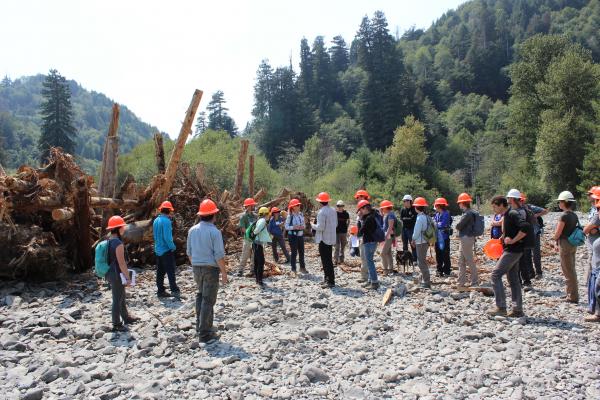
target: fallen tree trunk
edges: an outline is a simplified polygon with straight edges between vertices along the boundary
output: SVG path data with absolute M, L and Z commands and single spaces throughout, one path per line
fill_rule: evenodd
M 147 219 L 149 220 L 138 221 L 128 224 L 126 228 L 125 232 L 123 236 L 124 241 L 129 244 L 139 244 L 143 242 L 150 242 L 153 240 L 152 233 L 152 219 Z
M 290 193 L 288 189 L 284 188 L 280 193 L 277 198 L 274 199 L 266 203 L 259 205 L 259 208 L 265 207 L 270 209 L 271 207 L 279 205 L 282 203 L 289 201 L 289 195 Z
M 52 210 L 52 219 L 55 221 L 66 221 L 72 219 L 74 215 L 74 213 L 73 209 L 69 208 L 59 208 Z
M 138 201 L 134 200 L 126 200 L 113 198 L 95 197 L 91 197 L 90 203 L 93 208 L 110 209 L 134 209 L 139 207 Z
M 257 203 L 261 201 L 266 195 L 267 193 L 265 189 L 263 188 L 262 188 L 255 194 L 254 194 L 253 198 Z M 251 191 L 250 193 L 252 193 Z

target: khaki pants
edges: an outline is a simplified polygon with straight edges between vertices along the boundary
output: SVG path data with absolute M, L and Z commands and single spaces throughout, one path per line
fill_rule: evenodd
M 430 276 L 429 267 L 426 260 L 427 252 L 429 248 L 429 243 L 422 243 L 420 244 L 416 244 L 416 250 L 418 262 L 418 266 L 421 272 L 421 278 L 422 282 L 421 283 L 426 285 L 430 285 Z
M 466 267 L 469 266 L 471 274 L 471 286 L 476 286 L 479 284 L 477 267 L 474 258 L 474 253 L 475 237 L 464 236 L 466 237 L 460 237 L 459 255 L 458 264 L 459 269 L 458 282 L 458 286 L 465 286 L 466 282 Z
M 383 272 L 392 272 L 394 266 L 392 254 L 392 246 L 394 239 L 390 238 L 385 240 L 382 250 L 381 255 L 383 267 Z
M 566 292 L 567 300 L 575 302 L 579 302 L 578 285 L 576 270 L 575 257 L 577 248 L 569 243 L 567 239 L 560 239 L 560 251 L 561 267 L 564 277 L 565 275 Z
M 334 259 L 336 264 L 340 262 L 344 262 L 344 256 L 345 248 L 347 244 L 347 233 L 337 233 L 336 236 L 336 242 L 334 252 Z
M 243 272 L 246 266 L 246 264 L 250 259 L 251 265 L 250 271 L 253 271 L 253 267 L 252 248 L 252 243 L 244 239 L 243 240 L 243 244 L 242 253 L 240 259 L 240 263 L 238 267 L 240 272 Z

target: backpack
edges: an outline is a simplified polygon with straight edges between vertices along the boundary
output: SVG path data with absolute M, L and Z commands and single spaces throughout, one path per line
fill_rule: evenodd
M 254 232 L 258 220 L 250 224 L 250 226 L 246 229 L 244 237 L 245 239 L 253 242 L 256 238 L 257 235 Z
M 97 276 L 103 279 L 110 268 L 109 261 L 109 240 L 104 240 L 99 242 L 96 246 L 95 251 L 95 267 L 94 269 Z
M 581 226 L 578 222 L 572 233 L 569 235 L 567 239 L 569 243 L 573 246 L 577 247 L 581 246 L 585 243 L 586 237 L 586 236 Z
M 473 210 L 474 221 L 473 228 L 473 235 L 476 237 L 483 236 L 485 231 L 485 221 L 483 216 L 478 213 L 478 212 Z
M 535 239 L 534 226 L 537 221 L 534 215 L 529 208 L 520 208 L 518 211 L 522 217 L 524 212 L 524 217 L 525 221 L 529 223 L 527 230 L 525 238 L 520 241 L 523 245 L 525 249 L 531 249 L 535 248 Z
M 377 212 L 374 212 L 374 217 L 377 224 L 377 228 L 376 228 L 374 233 L 373 236 L 376 242 L 384 242 L 385 240 L 385 233 L 383 230 L 383 219 L 381 215 Z
M 396 218 L 394 225 L 394 236 L 398 238 L 402 237 L 403 229 L 403 223 L 401 219 Z
M 423 236 L 430 245 L 434 245 L 436 243 L 437 239 L 437 226 L 434 222 L 430 216 L 426 216 L 427 222 L 427 227 L 425 231 L 423 232 Z

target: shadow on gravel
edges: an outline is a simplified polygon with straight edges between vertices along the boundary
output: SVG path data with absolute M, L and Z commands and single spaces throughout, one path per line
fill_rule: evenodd
M 564 295 L 564 291 L 554 290 L 544 290 L 534 289 L 534 294 L 535 292 L 538 296 L 545 297 L 554 297 L 559 298 Z
M 359 298 L 365 296 L 365 291 L 352 288 L 348 288 L 336 286 L 332 289 L 332 293 L 336 295 L 340 295 L 355 298 Z
M 531 317 L 527 317 L 527 324 L 530 325 L 544 326 L 545 327 L 563 330 L 571 330 L 574 328 L 581 329 L 585 329 L 581 324 L 575 323 L 570 322 L 550 317 L 546 318 Z
M 212 357 L 221 358 L 236 357 L 240 360 L 251 358 L 251 355 L 242 348 L 222 341 L 217 341 L 206 346 L 205 349 Z

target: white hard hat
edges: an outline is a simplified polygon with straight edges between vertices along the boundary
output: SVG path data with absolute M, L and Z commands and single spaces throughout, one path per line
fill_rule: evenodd
M 559 194 L 557 201 L 565 201 L 574 202 L 576 201 L 573 195 L 570 191 L 564 191 Z
M 345 206 L 344 202 L 342 200 L 338 200 L 336 204 L 338 206 Z
M 507 195 L 506 196 L 507 198 L 511 198 L 519 200 L 521 199 L 521 194 L 519 190 L 515 189 L 510 189 Z
M 407 195 L 404 196 L 402 200 L 405 201 L 411 201 L 412 203 L 413 199 L 412 196 L 407 194 Z

